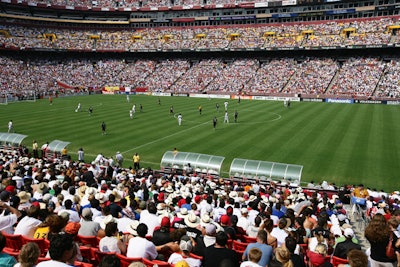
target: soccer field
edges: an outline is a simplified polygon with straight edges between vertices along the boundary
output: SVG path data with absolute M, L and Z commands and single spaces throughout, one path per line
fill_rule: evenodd
M 235 100 L 228 100 L 229 124 L 224 123 L 224 99 L 202 99 L 182 97 L 160 97 L 161 105 L 158 104 L 158 97 L 142 95 L 131 96 L 129 104 L 125 95 L 95 95 L 53 99 L 53 106 L 46 99 L 35 102 L 15 103 L 0 106 L 0 132 L 6 132 L 8 120 L 13 120 L 16 133 L 28 135 L 23 142 L 31 151 L 32 141 L 36 139 L 40 146 L 47 141 L 60 140 L 71 142 L 67 148 L 72 157 L 76 160 L 78 148 L 82 147 L 85 152 L 85 158 L 88 163 L 99 153 L 108 156 L 114 156 L 117 151 L 121 151 L 125 159 L 124 167 L 131 166 L 133 153 L 139 153 L 142 160 L 142 167 L 160 168 L 160 162 L 165 151 L 171 150 L 175 147 L 180 151 L 217 155 L 225 157 L 222 176 L 227 178 L 230 165 L 234 158 L 240 158 L 303 165 L 302 182 L 326 180 L 341 185 L 347 183 L 363 183 L 369 187 L 389 191 L 398 190 L 400 183 L 398 178 L 400 157 L 400 115 L 398 106 L 363 104 L 340 104 L 292 102 L 291 109 L 284 107 L 282 102 L 246 100 L 242 100 L 240 104 Z M 134 119 L 130 119 L 129 111 L 136 103 L 136 113 Z M 101 124 L 104 120 L 107 126 L 107 135 L 102 135 Z M 180 112 L 183 117 L 182 125 L 178 126 L 177 116 Z M 213 129 L 212 120 L 215 115 L 218 120 L 216 130 Z M 238 123 L 233 123 L 233 112 L 238 111 Z M 79 102 L 82 106 L 82 112 L 74 112 Z M 170 105 L 174 107 L 175 117 L 169 114 Z M 93 106 L 93 114 L 89 116 L 88 107 Z M 200 104 L 204 108 L 201 116 L 198 110 Z M 217 102 L 221 106 L 218 113 L 216 109 Z M 139 109 L 140 103 L 143 107 L 143 113 Z

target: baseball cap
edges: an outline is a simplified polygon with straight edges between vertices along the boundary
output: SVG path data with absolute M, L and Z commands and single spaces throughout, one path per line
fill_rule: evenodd
M 206 226 L 206 235 L 215 235 L 216 233 L 216 226 L 212 223 L 208 224 Z
M 222 215 L 220 219 L 221 224 L 223 224 L 228 225 L 230 220 L 230 217 L 227 215 Z
M 181 239 L 179 246 L 182 251 L 186 251 L 191 252 L 191 251 L 193 247 L 192 243 L 190 239 L 188 240 Z
M 352 237 L 350 238 L 354 237 L 354 232 L 352 228 L 346 228 L 344 231 L 344 236 L 348 237 Z
M 77 234 L 81 226 L 79 223 L 75 222 L 69 222 L 65 227 L 65 233 L 71 234 L 73 235 Z
M 169 217 L 165 216 L 164 216 L 161 221 L 161 227 L 170 227 L 170 221 Z

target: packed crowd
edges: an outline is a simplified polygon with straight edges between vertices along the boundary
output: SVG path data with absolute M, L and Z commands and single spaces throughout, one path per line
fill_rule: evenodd
M 73 266 L 77 262 L 90 261 L 82 251 L 84 241 L 94 237 L 96 250 L 125 256 L 131 259 L 156 260 L 180 267 L 261 266 L 305 266 L 306 262 L 314 266 L 332 266 L 330 262 L 338 258 L 348 261 L 351 267 L 365 267 L 369 263 L 373 266 L 397 266 L 397 258 L 385 255 L 385 247 L 390 241 L 395 250 L 399 250 L 400 195 L 398 191 L 390 193 L 367 189 L 362 185 L 342 187 L 339 191 L 333 183 L 323 182 L 317 185 L 310 181 L 306 189 L 291 186 L 282 182 L 270 182 L 266 184 L 256 179 L 253 183 L 213 178 L 204 173 L 157 173 L 150 169 L 142 169 L 138 163 L 124 170 L 118 164 L 118 159 L 106 158 L 101 155 L 89 164 L 67 158 L 52 160 L 28 157 L 17 151 L 0 153 L 0 208 L 2 212 L 0 219 L 0 250 L 4 249 L 7 238 L 20 235 L 24 238 L 38 239 L 43 238 L 49 241 L 49 251 L 42 251 L 27 244 L 18 253 L 21 266 L 29 266 L 25 261 L 33 261 L 34 265 L 39 255 L 48 258 L 37 266 Z M 371 218 L 364 234 L 370 244 L 371 249 L 364 252 L 343 204 L 349 204 L 352 197 L 366 201 L 361 204 Z M 16 261 L 12 256 L 7 256 L 6 248 L 0 255 L 0 265 L 6 267 L 15 265 Z M 31 252 L 36 258 L 26 256 L 28 248 L 38 252 Z M 99 266 L 109 266 L 101 262 Z
M 165 51 L 171 49 L 235 49 L 239 48 L 246 49 L 258 49 L 286 47 L 338 46 L 344 45 L 348 46 L 357 45 L 392 45 L 398 43 L 398 35 L 396 30 L 389 31 L 388 26 L 400 24 L 397 18 L 383 18 L 374 20 L 335 21 L 323 22 L 312 24 L 288 24 L 253 26 L 211 27 L 177 28 L 170 27 L 166 29 L 160 28 L 155 29 L 151 28 L 146 29 L 113 31 L 85 30 L 53 28 L 33 28 L 14 25 L 0 25 L 0 29 L 9 34 L 0 34 L 0 47 L 14 47 L 22 49 L 38 48 L 92 51 L 94 49 L 101 51 L 111 50 L 116 51 L 132 51 L 148 49 Z
M 140 87 L 157 92 L 232 93 L 241 93 L 257 95 L 298 94 L 315 96 L 320 95 L 355 97 L 359 98 L 378 97 L 391 99 L 399 97 L 400 85 L 397 80 L 399 73 L 399 59 L 388 61 L 376 58 L 350 58 L 342 62 L 327 58 L 306 58 L 298 59 L 288 58 L 264 60 L 260 59 L 212 59 L 194 60 L 186 59 L 140 60 L 129 62 L 124 60 L 108 59 L 97 61 L 79 59 L 69 59 L 62 62 L 55 60 L 18 60 L 6 57 L 0 57 L 0 73 L 3 78 L 0 91 L 1 95 L 20 94 L 31 95 L 35 93 L 48 94 L 60 90 L 60 82 L 73 88 L 98 89 L 108 86 L 128 87 L 133 88 Z

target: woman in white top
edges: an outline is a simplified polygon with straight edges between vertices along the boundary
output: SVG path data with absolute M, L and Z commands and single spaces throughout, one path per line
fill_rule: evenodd
M 125 242 L 121 241 L 122 240 L 117 237 L 118 235 L 118 230 L 117 223 L 115 222 L 110 222 L 106 225 L 105 230 L 105 232 L 106 236 L 101 239 L 99 243 L 99 250 L 102 252 L 113 252 L 121 254 L 126 254 L 126 247 Z

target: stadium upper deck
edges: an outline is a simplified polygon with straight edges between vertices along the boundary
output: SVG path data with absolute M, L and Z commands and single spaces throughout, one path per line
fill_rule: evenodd
M 373 0 L 353 1 L 311 0 L 287 0 L 283 1 L 261 0 L 250 1 L 228 0 L 115 0 L 0 0 L 0 20 L 14 21 L 18 19 L 27 21 L 31 24 L 41 24 L 46 23 L 55 25 L 78 24 L 93 27 L 123 27 L 128 28 L 178 26 L 204 26 L 275 23 L 349 19 L 400 15 L 400 0 Z

